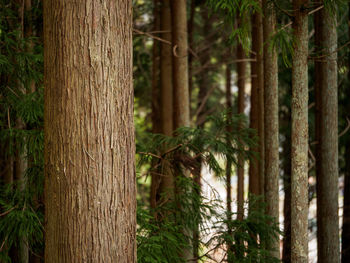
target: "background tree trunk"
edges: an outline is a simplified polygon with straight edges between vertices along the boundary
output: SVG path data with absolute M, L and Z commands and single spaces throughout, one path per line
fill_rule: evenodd
M 337 62 L 337 40 L 336 17 L 329 10 L 325 9 L 320 10 L 319 25 L 320 32 L 314 32 L 320 34 L 320 42 L 324 56 L 320 65 L 320 72 L 323 80 L 319 83 L 321 103 L 320 108 L 321 112 L 319 128 L 320 128 L 319 153 L 318 155 L 319 159 L 317 163 L 320 167 L 317 179 L 317 211 L 318 233 L 317 237 L 318 241 L 318 262 L 323 263 L 340 262 L 339 248 L 339 228 L 338 205 L 338 112 L 337 77 L 338 73 Z
M 269 69 L 264 72 L 264 96 L 265 134 L 264 133 L 265 142 L 265 198 L 267 205 L 267 214 L 274 218 L 278 224 L 279 216 L 279 141 L 278 104 L 278 60 L 276 48 L 271 47 L 270 38 L 276 33 L 276 15 L 273 2 L 264 1 L 264 42 L 268 44 L 264 44 L 264 68 Z M 275 257 L 279 258 L 279 239 L 267 240 L 267 247 Z
M 134 158 L 135 152 L 133 118 L 132 59 L 132 6 L 130 0 L 76 1 L 60 0 L 62 1 L 46 0 L 44 4 L 45 68 L 45 193 L 45 262 L 111 262 L 136 263 L 136 195 Z
M 292 130 L 291 137 L 292 143 L 291 148 L 291 188 L 292 194 L 291 198 L 292 202 L 291 219 L 291 249 L 292 253 L 291 258 L 292 262 L 304 263 L 308 263 L 308 67 L 307 63 L 308 51 L 308 18 L 307 9 L 303 8 L 309 2 L 306 0 L 293 0 L 294 19 L 293 26 L 293 33 L 295 41 L 292 68 L 292 116 Z
M 256 130 L 258 134 L 259 139 L 259 143 L 258 147 L 252 150 L 257 152 L 259 154 L 259 158 L 250 161 L 249 172 L 249 192 L 255 195 L 259 195 L 262 194 L 260 190 L 261 188 L 261 171 L 259 168 L 260 164 L 260 160 L 262 160 L 262 146 L 260 143 L 261 139 L 260 128 L 260 112 L 259 97 L 264 85 L 263 83 L 264 79 L 263 72 L 263 32 L 262 17 L 259 12 L 255 12 L 252 16 L 252 50 L 255 54 L 254 57 L 256 60 L 251 62 L 252 89 L 251 94 L 251 102 L 250 123 L 250 127 Z M 261 2 L 259 2 L 259 3 L 261 7 Z
M 246 58 L 244 52 L 243 46 L 239 43 L 237 46 L 236 57 L 239 62 L 237 64 L 237 76 L 238 98 L 238 114 L 244 114 L 245 104 L 245 85 L 247 76 L 246 72 L 247 64 L 244 60 Z M 240 155 L 238 156 L 237 177 L 238 175 L 237 187 L 237 216 L 239 220 L 243 220 L 244 216 L 244 157 Z

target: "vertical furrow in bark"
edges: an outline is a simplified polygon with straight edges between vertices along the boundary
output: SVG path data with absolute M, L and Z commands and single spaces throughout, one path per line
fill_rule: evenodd
M 292 129 L 291 138 L 292 142 L 291 149 L 291 175 L 292 207 L 291 214 L 292 218 L 291 223 L 291 240 L 292 262 L 308 263 L 308 67 L 307 63 L 308 51 L 308 19 L 307 10 L 303 7 L 308 4 L 308 0 L 293 0 L 294 20 L 293 24 L 294 46 L 294 51 L 292 65 L 292 106 L 291 104 L 292 113 L 291 117 L 292 121 Z
M 134 140 L 132 72 L 132 4 L 130 0 L 74 1 L 63 0 L 59 1 L 47 0 L 44 4 L 44 43 L 45 123 L 45 262 L 109 262 L 136 263 L 136 247 L 135 243 L 136 225 L 136 190 L 134 160 L 135 151 Z
M 278 116 L 278 67 L 277 52 L 275 47 L 271 46 L 270 39 L 276 32 L 276 14 L 274 8 L 274 3 L 265 1 L 264 6 L 264 42 L 266 43 L 264 47 L 264 68 L 266 69 L 264 73 L 264 103 L 265 117 L 264 121 L 265 135 L 264 134 L 265 142 L 265 198 L 267 205 L 267 214 L 274 218 L 275 221 L 278 222 L 279 216 L 279 181 L 279 142 L 278 135 L 279 131 Z M 267 247 L 275 257 L 279 258 L 279 239 L 267 240 Z

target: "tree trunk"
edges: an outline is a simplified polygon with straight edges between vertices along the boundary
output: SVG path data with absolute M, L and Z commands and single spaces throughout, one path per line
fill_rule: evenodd
M 238 97 L 238 114 L 244 114 L 245 104 L 245 90 L 246 76 L 247 78 L 246 71 L 246 67 L 247 63 L 244 61 L 245 57 L 243 46 L 239 43 L 237 47 L 236 56 L 238 61 L 237 66 L 237 75 Z M 238 175 L 237 190 L 237 217 L 239 220 L 243 220 L 244 214 L 244 157 L 241 155 L 239 155 L 238 158 L 237 177 Z
M 154 39 L 153 41 L 152 54 L 152 133 L 161 133 L 162 129 L 161 124 L 161 119 L 160 102 L 161 104 L 160 95 L 160 48 L 159 41 Z M 158 171 L 154 171 L 152 174 L 151 184 L 150 199 L 150 204 L 152 208 L 156 208 L 158 190 L 161 178 Z M 154 21 L 153 19 L 154 26 L 153 28 L 155 32 L 160 31 L 160 19 L 159 0 L 153 0 L 154 8 Z M 152 168 L 156 165 L 159 160 L 155 158 L 152 162 Z
M 232 167 L 232 163 L 229 161 L 227 161 L 226 168 L 226 190 L 227 195 L 226 199 L 227 203 L 227 212 L 229 216 L 228 220 L 231 220 L 232 206 L 232 193 L 231 195 L 232 190 L 231 181 Z M 228 119 L 232 118 L 232 110 L 233 110 L 232 106 L 231 85 L 231 69 L 229 64 L 227 64 L 226 67 L 226 108 L 228 111 Z M 232 130 L 230 126 L 228 126 L 227 129 L 228 132 L 232 132 Z
M 178 0 L 176 1 L 171 1 L 172 5 L 172 32 L 173 54 L 173 86 L 174 108 L 174 128 L 176 129 L 183 126 L 190 126 L 189 100 L 188 77 L 188 46 L 187 23 L 186 0 Z
M 161 113 L 162 133 L 167 136 L 172 136 L 174 131 L 173 120 L 173 74 L 172 72 L 173 68 L 172 49 L 171 45 L 162 42 L 161 45 L 160 71 L 161 93 Z M 172 28 L 171 11 L 170 0 L 165 0 L 160 2 L 161 4 L 161 15 L 160 28 L 163 33 L 162 36 L 164 39 L 170 42 L 172 41 L 172 34 L 171 32 Z M 165 193 L 169 193 L 169 198 L 172 198 L 173 194 L 174 184 L 174 176 L 167 162 L 163 162 L 162 169 L 160 173 L 162 177 L 160 181 L 159 193 L 158 196 Z
M 273 2 L 264 1 L 264 42 L 268 44 L 264 44 L 264 69 L 265 67 L 264 81 L 265 91 L 264 89 L 265 131 L 265 198 L 267 205 L 267 214 L 274 218 L 274 219 L 278 224 L 279 216 L 279 141 L 278 104 L 278 62 L 277 51 L 269 42 L 271 38 L 276 32 L 276 15 Z M 275 258 L 279 258 L 279 239 L 277 238 L 273 240 L 267 240 L 267 247 Z
M 348 137 L 345 147 L 346 151 L 345 152 L 345 160 L 346 164 L 344 176 L 344 193 L 343 216 L 342 239 L 342 263 L 350 262 L 350 138 Z M 350 39 L 350 2 L 349 5 L 349 14 L 348 18 L 349 22 L 348 33 Z M 348 102 L 347 107 L 348 118 L 350 118 L 350 105 Z M 347 94 L 350 94 L 350 85 L 348 85 Z M 348 60 L 348 68 L 350 68 L 350 54 Z M 348 78 L 350 81 L 350 69 L 348 72 Z
M 262 17 L 259 12 L 255 12 L 252 16 L 252 50 L 255 54 L 254 58 L 257 60 L 251 62 L 252 87 L 251 92 L 251 101 L 250 124 L 250 128 L 255 129 L 257 132 L 259 137 L 259 141 L 261 140 L 259 127 L 260 121 L 260 113 L 259 96 L 264 84 L 263 83 L 264 79 L 263 72 L 263 57 L 262 53 L 263 43 L 263 36 Z M 255 195 L 261 195 L 260 188 L 261 171 L 259 168 L 259 160 L 262 156 L 262 148 L 260 142 L 257 148 L 251 149 L 259 154 L 259 159 L 253 159 L 250 161 L 249 172 L 249 192 Z M 261 7 L 261 2 L 259 2 L 259 3 Z
M 132 73 L 132 6 L 129 0 L 76 1 L 60 0 L 62 1 L 46 0 L 44 4 L 44 38 L 45 55 L 44 59 L 45 109 L 45 262 L 111 262 L 132 263 L 136 262 L 136 191 L 134 161 L 135 150 L 134 141 Z
M 317 199 L 318 251 L 318 262 L 336 263 L 340 262 L 338 202 L 338 113 L 337 76 L 338 72 L 337 65 L 337 40 L 336 17 L 328 10 L 322 9 L 319 14 L 319 32 L 314 32 L 320 34 L 320 41 L 321 47 L 325 56 L 320 64 L 320 72 L 322 76 L 322 80 L 319 84 L 320 94 L 320 111 L 319 126 L 320 130 L 318 159 L 319 173 L 317 179 Z
M 294 19 L 293 26 L 293 33 L 295 41 L 292 68 L 292 102 L 291 106 L 292 112 L 291 118 L 292 122 L 291 138 L 292 142 L 291 147 L 291 188 L 292 194 L 291 227 L 292 231 L 291 236 L 291 247 L 292 254 L 291 256 L 292 262 L 304 263 L 308 263 L 308 67 L 307 63 L 308 51 L 308 18 L 307 9 L 302 7 L 308 3 L 308 0 L 293 0 Z

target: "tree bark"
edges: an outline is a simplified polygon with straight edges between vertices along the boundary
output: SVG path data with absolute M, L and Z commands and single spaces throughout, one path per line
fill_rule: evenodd
M 255 129 L 257 132 L 259 139 L 259 143 L 257 147 L 252 150 L 259 154 L 259 158 L 251 160 L 249 168 L 249 192 L 255 195 L 259 195 L 262 194 L 260 190 L 261 188 L 261 169 L 259 169 L 260 164 L 260 160 L 262 160 L 262 145 L 260 144 L 261 138 L 260 122 L 261 122 L 260 118 L 261 116 L 259 112 L 261 110 L 259 106 L 259 102 L 260 94 L 262 90 L 264 85 L 263 66 L 263 32 L 262 17 L 259 12 L 255 12 L 252 16 L 252 51 L 255 53 L 254 58 L 257 60 L 251 62 L 251 74 L 252 78 L 251 101 L 250 124 L 250 128 Z M 261 3 L 259 0 L 259 4 L 261 7 Z
M 271 38 L 276 32 L 276 15 L 273 2 L 264 1 L 264 42 L 266 43 L 264 46 L 264 68 L 266 69 L 264 73 L 264 111 L 265 120 L 264 122 L 265 132 L 264 136 L 265 140 L 265 198 L 267 205 L 267 214 L 274 218 L 275 222 L 278 223 L 279 217 L 279 141 L 278 104 L 278 60 L 276 48 L 271 46 L 269 42 Z M 274 257 L 279 258 L 279 239 L 277 238 L 273 240 L 267 240 L 267 250 L 268 248 Z
M 295 41 L 292 65 L 292 114 L 291 116 L 292 120 L 291 141 L 292 139 L 291 152 L 291 188 L 292 194 L 291 198 L 292 202 L 291 219 L 291 249 L 292 253 L 291 258 L 292 262 L 304 263 L 308 263 L 308 67 L 307 63 L 308 51 L 308 18 L 307 9 L 303 8 L 308 2 L 308 0 L 293 0 L 294 19 L 293 26 L 293 33 Z
M 231 181 L 232 167 L 232 163 L 229 161 L 227 161 L 226 168 L 226 192 L 227 196 L 226 198 L 227 208 L 227 212 L 229 216 L 227 220 L 231 220 L 232 206 L 232 190 Z M 227 64 L 226 67 L 226 108 L 228 111 L 228 118 L 232 118 L 232 109 L 233 111 L 232 105 L 231 84 L 231 69 L 229 64 Z M 228 132 L 232 132 L 232 128 L 228 125 L 227 130 Z
M 76 1 L 60 0 L 62 1 L 46 0 L 44 4 L 44 38 L 45 128 L 45 262 L 111 262 L 132 263 L 136 262 L 136 192 L 134 158 L 135 153 L 133 117 L 132 60 L 132 6 L 129 0 Z
M 345 160 L 346 164 L 344 176 L 344 193 L 343 216 L 342 239 L 342 263 L 350 262 L 350 138 L 348 137 L 345 147 L 346 150 L 345 155 Z M 348 28 L 349 40 L 350 38 L 350 2 L 349 4 L 348 24 Z M 348 118 L 350 118 L 350 105 L 348 102 L 347 106 Z M 350 68 L 350 54 L 348 60 L 348 68 Z M 350 94 L 350 87 L 348 84 L 347 94 Z M 350 81 L 350 69 L 348 72 L 348 78 Z
M 328 9 L 321 9 L 319 15 L 319 31 L 314 34 L 320 34 L 320 42 L 323 53 L 326 57 L 323 58 L 319 66 L 322 80 L 319 84 L 320 94 L 320 108 L 319 129 L 319 150 L 317 163 L 320 172 L 317 176 L 317 223 L 318 229 L 317 233 L 318 245 L 318 262 L 336 263 L 340 261 L 338 201 L 338 113 L 337 76 L 338 72 L 337 65 L 337 40 L 336 17 Z

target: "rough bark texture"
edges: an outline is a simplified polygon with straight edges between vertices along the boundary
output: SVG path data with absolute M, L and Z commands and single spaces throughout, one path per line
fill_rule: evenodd
M 291 138 L 292 142 L 291 149 L 291 184 L 292 194 L 291 227 L 292 231 L 291 236 L 291 248 L 292 253 L 291 258 L 292 262 L 304 263 L 308 263 L 308 74 L 308 67 L 307 63 L 308 51 L 308 22 L 307 9 L 303 8 L 309 2 L 306 0 L 293 0 L 294 19 L 293 28 L 293 32 L 295 41 L 292 68 L 292 116 L 292 131 Z
M 319 141 L 319 158 L 317 165 L 320 167 L 317 179 L 317 217 L 318 233 L 317 237 L 318 241 L 318 262 L 323 263 L 340 262 L 339 226 L 338 205 L 338 113 L 337 76 L 338 72 L 337 67 L 337 41 L 336 18 L 329 10 L 323 9 L 320 12 L 319 27 L 320 31 L 315 33 L 319 33 L 322 50 L 325 55 L 320 64 L 320 72 L 322 76 L 322 80 L 320 84 L 320 104 L 321 115 L 319 119 L 320 136 Z
M 190 126 L 189 100 L 188 77 L 188 40 L 187 29 L 186 0 L 178 0 L 176 1 L 171 1 L 172 5 L 172 32 L 173 54 L 173 82 L 174 110 L 174 128 L 176 129 L 183 126 Z
M 350 138 L 348 137 L 345 148 L 346 148 L 345 157 L 346 166 L 345 170 L 344 179 L 344 193 L 343 216 L 342 239 L 342 263 L 350 262 Z M 350 3 L 349 4 L 348 29 L 349 39 L 350 37 Z M 350 118 L 350 102 L 347 105 L 348 118 Z M 348 67 L 350 68 L 350 55 L 349 53 L 348 62 Z M 348 85 L 347 94 L 350 94 L 350 85 Z M 348 72 L 348 82 L 350 79 L 350 70 Z
M 260 108 L 259 101 L 259 94 L 263 88 L 263 82 L 264 78 L 263 73 L 263 58 L 262 54 L 263 42 L 263 32 L 262 17 L 259 12 L 255 12 L 252 16 L 252 51 L 255 53 L 254 58 L 257 60 L 251 62 L 251 72 L 252 78 L 251 101 L 250 124 L 250 128 L 254 129 L 258 132 L 259 140 L 261 140 L 259 129 L 260 116 L 259 112 Z M 257 148 L 251 149 L 259 154 L 259 159 L 253 159 L 250 161 L 249 172 L 249 192 L 255 195 L 260 195 L 261 181 L 260 183 L 261 176 L 259 167 L 260 163 L 261 153 L 262 148 L 260 142 Z M 258 3 L 261 5 L 261 2 Z
M 63 0 L 59 1 L 47 0 L 44 4 L 44 56 L 45 109 L 45 262 L 109 262 L 132 263 L 136 262 L 135 232 L 136 228 L 136 191 L 134 161 L 133 94 L 132 83 L 132 6 L 130 0 L 74 1 Z
M 238 103 L 238 114 L 244 114 L 245 104 L 245 94 L 246 72 L 247 64 L 244 60 L 245 56 L 244 50 L 241 44 L 238 44 L 236 54 L 237 60 L 241 62 L 237 62 L 237 71 Z M 237 216 L 239 220 L 243 220 L 244 214 L 244 157 L 240 155 L 238 158 L 237 177 L 238 175 L 237 188 Z
M 160 95 L 160 45 L 158 40 L 154 40 L 152 50 L 152 133 L 161 133 L 162 129 L 161 124 L 161 119 L 160 102 L 161 104 Z M 150 198 L 150 204 L 152 208 L 156 208 L 157 198 L 157 193 L 159 188 L 160 180 L 161 179 L 157 170 L 156 172 L 152 173 L 151 185 Z M 160 30 L 160 19 L 159 0 L 153 0 L 154 8 L 154 21 L 153 19 L 154 27 L 154 31 L 156 32 Z M 152 167 L 154 167 L 158 161 L 158 159 L 152 160 Z
M 264 73 L 264 94 L 265 136 L 264 134 L 265 142 L 265 198 L 267 206 L 267 214 L 273 217 L 278 223 L 279 217 L 279 141 L 278 104 L 278 61 L 276 49 L 269 44 L 270 38 L 276 31 L 276 15 L 273 3 L 265 1 L 264 6 L 264 42 L 267 43 L 264 47 L 264 68 L 266 69 Z M 267 244 L 267 248 L 272 252 L 275 257 L 279 258 L 279 239 L 268 240 Z

